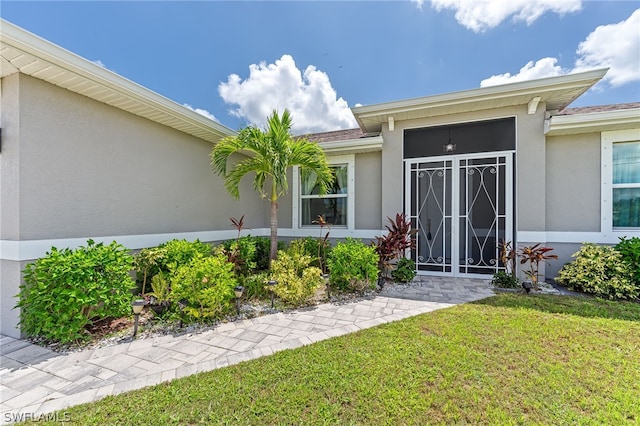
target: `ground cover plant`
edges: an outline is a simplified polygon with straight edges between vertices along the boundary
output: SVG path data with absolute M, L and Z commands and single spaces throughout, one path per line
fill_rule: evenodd
M 615 302 L 586 297 L 502 294 L 488 299 L 406 319 L 229 367 L 196 375 L 65 410 L 74 423 L 103 425 L 106 420 L 112 424 L 365 424 L 371 425 L 410 424 L 552 424 L 613 425 L 636 424 L 640 423 L 640 304 L 628 302 Z

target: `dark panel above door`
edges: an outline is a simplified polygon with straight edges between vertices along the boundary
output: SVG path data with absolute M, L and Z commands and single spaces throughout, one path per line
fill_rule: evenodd
M 404 131 L 404 158 L 416 158 L 448 155 L 515 150 L 516 128 L 515 117 L 501 119 L 414 129 L 408 129 Z

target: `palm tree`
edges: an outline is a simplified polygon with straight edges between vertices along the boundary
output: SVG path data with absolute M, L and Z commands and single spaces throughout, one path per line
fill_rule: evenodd
M 287 169 L 299 165 L 303 180 L 314 173 L 320 194 L 326 194 L 332 185 L 334 178 L 323 151 L 318 145 L 303 138 L 294 138 L 291 133 L 292 123 L 290 113 L 286 108 L 281 117 L 275 109 L 272 115 L 268 117 L 266 129 L 262 130 L 252 125 L 240 130 L 237 135 L 224 138 L 211 151 L 211 165 L 214 171 L 225 178 L 225 187 L 234 198 L 239 198 L 239 185 L 242 178 L 250 172 L 255 172 L 253 187 L 264 198 L 268 197 L 266 192 L 270 189 L 270 238 L 270 260 L 277 258 L 277 221 L 278 197 L 288 191 Z M 230 169 L 227 165 L 229 158 L 234 153 L 245 154 L 246 158 L 234 164 Z M 269 183 L 270 188 L 264 188 Z

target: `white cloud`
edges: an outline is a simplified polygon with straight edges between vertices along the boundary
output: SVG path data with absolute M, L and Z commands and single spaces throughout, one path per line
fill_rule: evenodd
M 431 0 L 431 5 L 439 12 L 445 9 L 455 10 L 455 18 L 463 26 L 475 32 L 482 32 L 500 25 L 503 21 L 511 17 L 514 22 L 524 22 L 529 25 L 536 21 L 539 17 L 548 12 L 552 12 L 561 15 L 581 10 L 583 0 L 463 0 Z M 414 0 L 420 9 L 424 0 Z
M 285 54 L 273 64 L 262 63 L 249 65 L 249 77 L 243 80 L 236 73 L 229 76 L 227 82 L 222 82 L 218 87 L 219 94 L 227 104 L 236 105 L 230 113 L 255 125 L 263 125 L 274 109 L 282 112 L 286 108 L 291 112 L 293 121 L 293 134 L 300 134 L 358 127 L 345 99 L 337 97 L 336 91 L 332 87 L 327 74 L 310 64 L 302 73 L 297 67 L 292 57 Z
M 201 115 L 210 119 L 218 122 L 219 121 L 213 114 L 206 110 L 198 108 L 193 108 L 191 105 L 187 104 L 183 104 L 183 106 Z
M 574 71 L 582 71 L 596 68 L 611 67 L 604 80 L 614 87 L 620 86 L 640 79 L 640 8 L 627 19 L 615 24 L 599 26 L 580 43 L 577 50 L 579 57 L 576 61 Z
M 640 80 L 640 26 L 640 8 L 627 19 L 615 24 L 599 26 L 592 32 L 579 45 L 576 52 L 578 56 L 572 69 L 565 69 L 557 64 L 558 59 L 549 57 L 541 59 L 535 62 L 530 61 L 515 74 L 506 73 L 492 76 L 481 81 L 480 86 L 482 87 L 554 76 L 585 71 L 600 68 L 610 68 L 603 81 L 614 87 Z
M 513 75 L 509 73 L 494 75 L 481 81 L 480 86 L 484 87 L 523 81 L 548 77 L 557 76 L 566 73 L 557 63 L 557 58 L 546 57 L 541 59 L 536 62 L 531 61 L 521 68 L 518 73 Z
M 103 68 L 107 68 L 102 61 L 98 59 L 99 60 L 91 61 L 95 64 Z

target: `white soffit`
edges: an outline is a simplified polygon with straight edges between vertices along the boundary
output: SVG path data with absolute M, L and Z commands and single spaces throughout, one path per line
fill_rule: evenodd
M 224 137 L 235 134 L 233 130 L 226 127 L 119 75 L 62 48 L 4 20 L 0 20 L 0 77 L 5 77 L 18 72 L 43 80 L 49 83 L 96 100 L 213 143 Z
M 607 131 L 636 129 L 640 128 L 640 108 L 609 111 L 551 116 L 548 129 L 546 133 L 547 136 L 553 136 Z
M 365 132 L 380 132 L 383 124 L 388 122 L 389 117 L 393 117 L 395 122 L 406 120 L 417 119 L 505 107 L 527 105 L 539 96 L 537 103 L 545 103 L 547 111 L 558 111 L 564 108 L 600 80 L 607 72 L 608 68 L 579 73 L 487 87 L 464 91 L 399 101 L 351 108 L 361 129 Z

